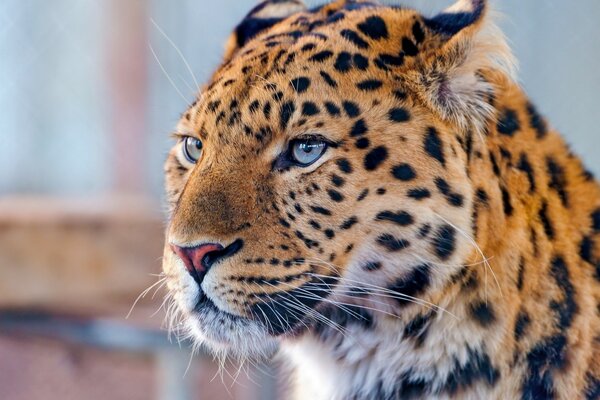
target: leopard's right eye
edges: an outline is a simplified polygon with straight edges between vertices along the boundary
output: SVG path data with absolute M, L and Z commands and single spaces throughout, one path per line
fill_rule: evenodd
M 190 163 L 194 164 L 198 162 L 202 155 L 203 145 L 202 141 L 194 137 L 187 136 L 183 139 L 182 143 L 183 153 L 185 157 Z

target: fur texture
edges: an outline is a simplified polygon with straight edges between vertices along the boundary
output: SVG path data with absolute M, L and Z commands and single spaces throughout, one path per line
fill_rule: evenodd
M 339 1 L 306 11 L 297 1 L 271 0 L 253 9 L 229 40 L 225 58 L 196 102 L 183 114 L 177 135 L 202 140 L 202 155 L 196 162 L 185 157 L 185 139 L 173 147 L 165 167 L 170 211 L 163 265 L 183 330 L 218 353 L 249 357 L 269 357 L 277 350 L 294 366 L 297 398 L 336 399 L 507 399 L 598 399 L 600 391 L 600 187 L 513 81 L 514 59 L 482 0 L 461 1 L 435 18 L 425 18 L 416 11 L 364 1 Z M 207 242 L 226 245 L 241 240 L 244 248 L 212 264 L 200 282 L 189 274 L 170 246 L 193 247 Z M 330 143 L 325 153 L 312 165 L 300 166 L 289 161 L 291 144 L 308 138 Z

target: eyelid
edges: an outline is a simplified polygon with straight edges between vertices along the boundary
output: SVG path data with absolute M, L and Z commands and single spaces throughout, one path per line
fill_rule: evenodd
M 201 137 L 204 135 L 197 135 L 189 133 L 176 132 L 172 132 L 170 135 L 171 138 L 179 142 L 186 139 L 186 138 L 191 137 L 200 140 L 204 142 L 206 139 L 205 137 Z
M 290 144 L 296 141 L 308 141 L 312 140 L 317 141 L 321 141 L 325 143 L 333 148 L 336 148 L 340 146 L 343 142 L 344 141 L 337 141 L 337 142 L 327 137 L 320 134 L 304 134 L 306 135 L 301 135 L 290 140 Z
M 178 132 L 173 132 L 168 136 L 172 137 L 170 138 L 179 142 L 183 140 L 188 137 L 193 136 L 191 135 Z

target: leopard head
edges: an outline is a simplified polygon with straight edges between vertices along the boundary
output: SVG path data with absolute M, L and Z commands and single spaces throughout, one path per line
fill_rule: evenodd
M 494 28 L 486 19 L 486 3 L 482 0 L 463 1 L 431 19 L 411 9 L 384 6 L 371 1 L 339 1 L 310 10 L 297 0 L 270 0 L 255 7 L 235 30 L 227 45 L 223 62 L 182 118 L 177 128 L 178 141 L 169 154 L 165 170 L 170 211 L 164 251 L 164 271 L 185 331 L 214 350 L 250 355 L 270 354 L 280 340 L 292 339 L 310 329 L 326 307 L 336 306 L 342 312 L 355 303 L 386 313 L 397 314 L 420 298 L 434 297 L 474 251 L 470 243 L 474 190 L 469 180 L 468 161 L 491 108 L 493 89 L 485 74 L 506 73 L 511 64 L 505 43 L 487 32 Z

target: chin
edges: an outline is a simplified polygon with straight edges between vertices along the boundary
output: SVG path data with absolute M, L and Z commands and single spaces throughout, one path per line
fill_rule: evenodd
M 242 359 L 264 359 L 271 358 L 276 352 L 278 348 L 278 340 L 269 334 L 266 328 L 258 322 L 222 311 L 205 295 L 192 311 L 186 314 L 186 323 L 189 335 L 195 343 L 202 346 L 217 356 L 229 356 Z

